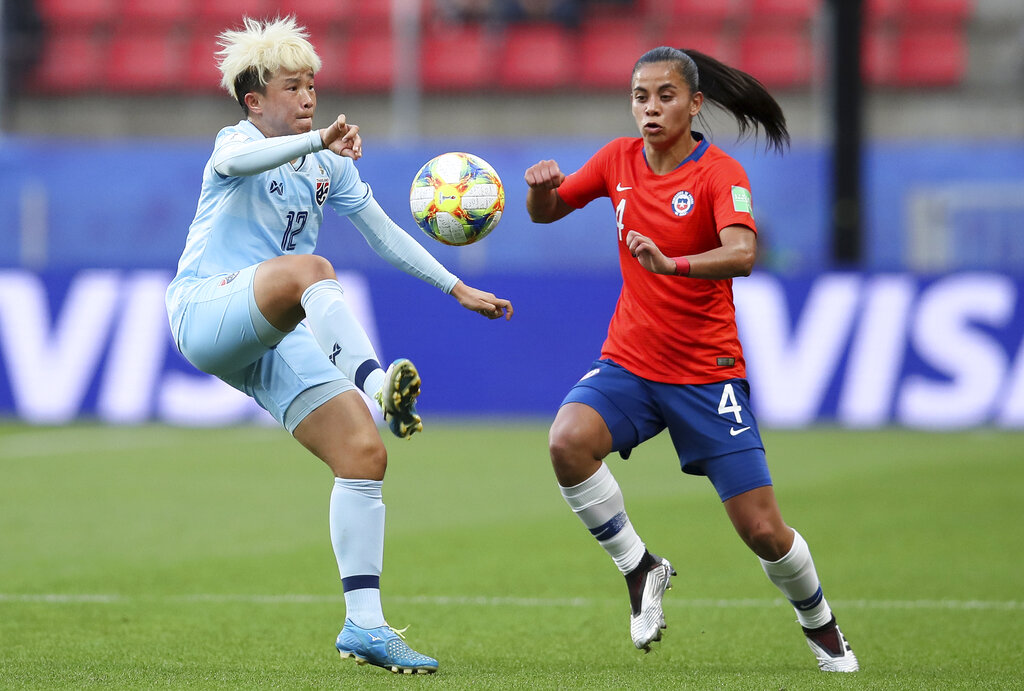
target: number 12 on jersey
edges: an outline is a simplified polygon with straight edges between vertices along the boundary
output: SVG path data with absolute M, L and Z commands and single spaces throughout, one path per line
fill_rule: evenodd
M 296 249 L 295 238 L 303 229 L 308 217 L 308 211 L 303 211 L 297 212 L 291 211 L 287 213 L 287 227 L 282 238 L 281 247 L 282 251 L 291 251 Z

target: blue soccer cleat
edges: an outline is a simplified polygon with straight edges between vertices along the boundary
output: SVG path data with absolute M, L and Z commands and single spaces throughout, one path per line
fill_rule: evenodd
M 342 659 L 354 658 L 358 664 L 370 664 L 387 669 L 394 673 L 411 674 L 428 674 L 436 672 L 438 668 L 438 661 L 413 650 L 404 642 L 403 630 L 397 630 L 386 625 L 378 628 L 366 629 L 355 626 L 350 620 L 346 619 L 344 626 L 337 639 L 336 646 Z
M 386 379 L 382 388 L 376 395 L 376 399 L 392 432 L 399 438 L 409 438 L 412 434 L 423 430 L 422 420 L 415 408 L 415 402 L 420 392 L 421 379 L 414 364 L 409 359 L 401 358 L 394 361 L 385 372 Z

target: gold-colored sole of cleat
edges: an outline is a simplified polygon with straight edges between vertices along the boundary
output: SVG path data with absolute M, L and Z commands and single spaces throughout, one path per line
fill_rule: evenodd
M 388 669 L 394 673 L 399 674 L 430 674 L 435 672 L 437 670 L 418 668 L 403 668 L 396 666 L 392 666 Z

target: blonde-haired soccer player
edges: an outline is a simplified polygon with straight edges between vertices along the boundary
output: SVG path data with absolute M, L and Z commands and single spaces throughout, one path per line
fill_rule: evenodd
M 222 32 L 219 53 L 224 88 L 241 104 L 245 118 L 219 132 L 204 172 L 198 208 L 166 300 L 176 346 L 193 365 L 253 397 L 304 446 L 329 466 L 335 475 L 329 514 L 330 532 L 345 594 L 346 620 L 335 645 L 343 656 L 401 672 L 434 672 L 438 661 L 412 650 L 384 620 L 378 584 L 382 567 L 385 514 L 381 488 L 387 461 L 386 450 L 359 391 L 376 398 L 393 433 L 404 438 L 423 428 L 415 407 L 421 380 L 411 361 L 401 358 L 382 370 L 367 335 L 350 310 L 331 263 L 314 252 L 325 205 L 348 217 L 378 254 L 394 266 L 432 284 L 467 308 L 489 318 L 512 317 L 512 303 L 459 281 L 383 212 L 353 163 L 363 155 L 359 129 L 340 114 L 323 130 L 312 127 L 317 101 L 313 78 L 321 63 L 303 28 L 291 16 L 263 22 L 245 17 L 242 28 Z

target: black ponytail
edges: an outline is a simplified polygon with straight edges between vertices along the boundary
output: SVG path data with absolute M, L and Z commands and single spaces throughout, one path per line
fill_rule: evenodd
M 701 91 L 706 99 L 731 113 L 737 122 L 740 136 L 762 129 L 767 139 L 769 147 L 781 152 L 789 145 L 790 139 L 782 109 L 763 85 L 751 75 L 732 67 L 696 50 L 659 47 L 644 53 L 634 67 L 634 75 L 641 65 L 659 62 L 673 63 L 690 88 L 692 92 Z

